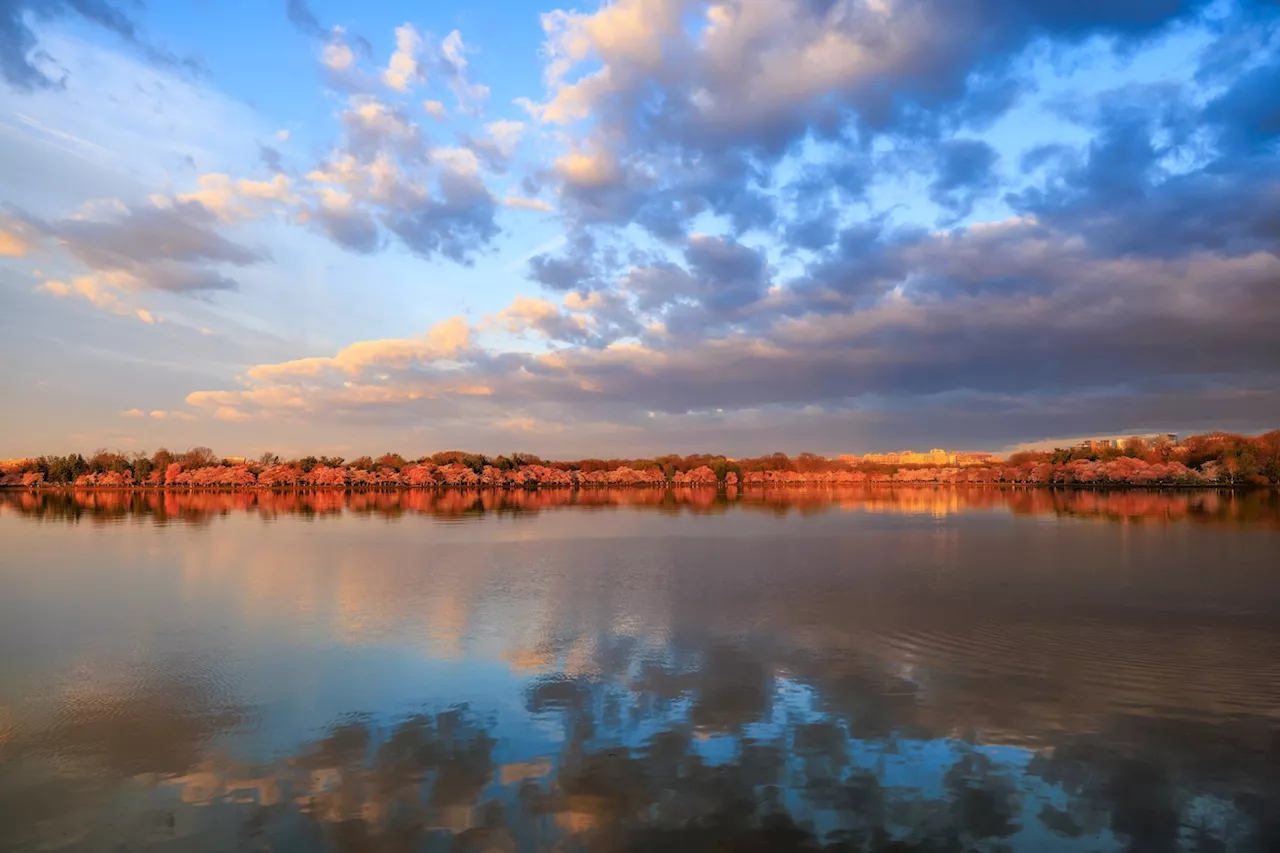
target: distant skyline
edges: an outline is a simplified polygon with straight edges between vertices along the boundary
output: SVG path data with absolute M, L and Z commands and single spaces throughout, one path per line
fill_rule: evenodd
M 224 454 L 531 452 L 550 457 L 636 457 L 669 452 L 866 454 L 910 448 L 1000 452 L 1136 433 L 1264 432 L 1280 424 L 1280 3 L 1257 0 L 1117 0 L 1099 5 L 1048 0 L 629 0 L 559 9 L 517 2 L 345 3 L 308 0 L 84 4 L 7 0 L 0 12 L 0 455 L 207 445 Z

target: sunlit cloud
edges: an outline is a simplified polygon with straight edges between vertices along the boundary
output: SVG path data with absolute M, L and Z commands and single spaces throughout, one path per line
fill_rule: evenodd
M 1036 0 L 1013 11 L 943 3 L 703 3 L 684 0 L 622 0 L 587 11 L 544 10 L 506 63 L 477 31 L 431 32 L 420 19 L 378 31 L 322 25 L 304 2 L 286 8 L 310 66 L 288 84 L 301 109 L 287 116 L 235 112 L 211 81 L 148 80 L 136 67 L 76 96 L 87 105 L 119 98 L 141 129 L 128 138 L 101 133 L 38 81 L 2 102 L 11 116 L 0 143 L 43 176 L 84 169 L 60 183 L 56 201 L 31 191 L 0 212 L 0 255 L 46 271 L 25 297 L 40 310 L 99 324 L 139 321 L 131 363 L 183 376 L 170 406 L 186 401 L 210 429 L 238 421 L 303 425 L 316 436 L 343 429 L 501 431 L 526 422 L 551 435 L 574 423 L 692 440 L 700 427 L 768 442 L 772 431 L 844 441 L 853 422 L 869 437 L 927 428 L 1008 443 L 1044 435 L 1049 418 L 1095 420 L 1084 432 L 1185 418 L 1264 426 L 1276 417 L 1280 170 L 1267 98 L 1280 76 L 1267 40 L 1280 12 L 1216 3 L 1211 26 L 1204 3 L 1067 8 Z M 184 136 L 169 152 L 150 141 L 200 114 L 204 102 L 220 127 L 243 125 L 234 145 Z M 35 32 L 53 54 L 75 57 L 57 26 Z M 150 119 L 141 90 L 175 117 Z

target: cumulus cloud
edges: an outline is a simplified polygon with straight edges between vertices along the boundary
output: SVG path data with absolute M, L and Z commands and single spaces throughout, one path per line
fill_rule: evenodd
M 343 248 L 360 253 L 374 253 L 395 239 L 422 258 L 442 257 L 463 264 L 470 264 L 501 232 L 494 218 L 501 203 L 487 185 L 481 170 L 501 171 L 517 145 L 524 124 L 500 120 L 487 124 L 483 138 L 463 137 L 463 146 L 433 145 L 401 104 L 388 102 L 366 92 L 350 95 L 347 107 L 338 115 L 344 136 L 326 159 L 305 176 L 308 185 L 296 188 L 294 219 L 319 231 Z M 383 80 L 393 90 L 404 91 L 425 78 L 427 66 L 434 62 L 451 86 L 465 80 L 466 64 L 461 36 L 455 31 L 436 48 L 410 24 L 397 29 L 397 50 Z M 428 114 L 442 119 L 447 113 L 439 102 L 427 101 L 423 105 Z
M 359 364 L 356 386 L 332 380 L 301 388 L 269 367 L 249 372 L 256 385 L 217 400 L 277 418 L 297 407 L 307 411 L 378 412 L 380 417 L 420 417 L 461 384 L 483 386 L 493 393 L 466 405 L 468 418 L 496 417 L 497 412 L 634 425 L 655 411 L 672 420 L 723 408 L 733 423 L 774 423 L 790 407 L 818 413 L 800 419 L 831 427 L 878 418 L 887 424 L 915 420 L 925 410 L 948 414 L 972 433 L 1016 437 L 1020 430 L 1041 429 L 1066 407 L 1074 420 L 1112 423 L 1120 430 L 1144 417 L 1155 423 L 1178 409 L 1177 401 L 1218 400 L 1217 418 L 1262 419 L 1280 400 L 1280 346 L 1273 332 L 1280 319 L 1280 256 L 1264 250 L 1232 255 L 1205 251 L 1165 258 L 1099 255 L 1077 237 L 1026 218 L 936 233 L 863 233 L 849 242 L 875 248 L 882 285 L 869 295 L 864 289 L 768 288 L 770 266 L 762 253 L 724 237 L 696 237 L 685 247 L 684 265 L 631 267 L 617 289 L 571 292 L 561 304 L 524 296 L 493 318 L 495 327 L 564 344 L 544 354 L 516 353 L 477 344 L 459 352 L 446 376 L 399 369 L 404 357 L 374 344 Z M 654 319 L 680 317 L 671 307 L 703 312 L 699 335 L 649 333 Z M 764 302 L 770 310 L 724 326 L 705 321 Z M 334 364 L 327 360 L 282 368 L 288 376 L 319 374 Z M 612 314 L 630 325 L 602 335 L 599 330 Z
M 423 138 L 420 128 L 408 117 L 402 107 L 386 103 L 370 96 L 359 96 L 352 99 L 349 108 L 341 112 L 340 119 L 346 138 L 347 150 L 364 160 L 373 159 L 380 151 L 393 151 L 400 157 L 411 160 L 424 156 Z
M 382 74 L 383 82 L 390 88 L 401 93 L 406 93 L 413 86 L 422 82 L 424 78 L 419 60 L 424 48 L 424 39 L 414 26 L 407 23 L 396 28 L 395 35 L 396 48 L 391 57 L 387 67 Z
M 1071 6 L 1052 0 L 1013 4 L 992 0 L 887 3 L 858 0 L 806 3 L 785 0 L 735 0 L 714 4 L 689 0 L 620 0 L 591 13 L 556 11 L 543 15 L 546 98 L 525 103 L 532 116 L 549 125 L 573 128 L 571 148 L 552 170 L 573 213 L 582 222 L 637 222 L 661 238 L 688 234 L 687 222 L 706 210 L 735 218 L 735 231 L 772 226 L 774 213 L 765 193 L 766 170 L 807 139 L 865 142 L 884 135 L 937 139 L 944 133 L 984 127 L 1014 104 L 1024 88 L 1015 61 L 1037 40 L 1077 45 L 1092 36 L 1108 37 L 1116 46 L 1132 45 L 1203 13 L 1209 0 L 1175 0 L 1155 4 L 1131 0 L 1094 7 Z M 962 175 L 982 166 L 979 150 L 958 148 L 945 155 L 936 191 L 944 206 L 960 215 L 978 189 Z M 821 246 L 826 235 L 815 222 L 795 233 L 810 246 Z
M 198 180 L 199 189 L 188 193 L 180 193 L 176 197 L 179 202 L 195 202 L 215 214 L 222 223 L 234 223 L 247 218 L 263 215 L 263 207 L 295 205 L 298 200 L 292 189 L 292 181 L 278 170 L 272 179 L 265 181 L 242 179 L 234 180 L 226 174 L 214 173 L 203 175 Z
M 1144 424 L 1192 413 L 1202 424 L 1270 420 L 1280 413 L 1280 289 L 1280 131 L 1270 95 L 1278 78 L 1271 43 L 1247 32 L 1244 19 L 1275 31 L 1280 12 L 1219 0 L 1207 25 L 1208 0 L 1123 0 L 1107 4 L 989 0 L 727 0 L 618 0 L 589 13 L 556 11 L 544 16 L 544 97 L 523 101 L 530 123 L 497 117 L 469 121 L 447 141 L 417 123 L 480 110 L 488 93 L 471 79 L 470 51 L 457 31 L 442 39 L 402 26 L 390 64 L 364 79 L 352 36 L 330 30 L 321 61 L 345 81 L 338 143 L 302 178 L 272 168 L 268 179 L 215 174 L 168 198 L 50 222 L 21 213 L 0 223 L 0 251 L 17 257 L 59 243 L 92 273 L 45 282 L 42 289 L 146 320 L 129 298 L 149 288 L 191 293 L 235 286 L 229 274 L 268 255 L 229 239 L 227 227 L 264 214 L 288 216 L 356 253 L 400 245 L 421 258 L 471 263 L 498 238 L 498 207 L 558 213 L 565 241 L 530 256 L 524 274 L 541 292 L 522 296 L 475 327 L 459 319 L 419 336 L 355 342 L 334 352 L 254 365 L 238 380 L 191 393 L 187 402 L 216 420 L 287 419 L 364 424 L 592 424 L 602 430 L 665 430 L 665 435 L 847 435 L 853 426 L 897 438 L 942 429 L 989 440 Z M 1031 62 L 1139 51 L 1185 24 L 1214 45 L 1183 78 L 1122 85 L 1043 100 L 1056 125 L 1040 139 L 990 129 L 1045 81 L 1029 79 Z M 459 107 L 405 97 L 429 78 L 453 91 Z M 534 155 L 542 160 L 496 194 L 490 184 Z
M 330 87 L 341 92 L 371 94 L 376 90 L 380 77 L 376 74 L 370 74 L 361 67 L 361 62 L 369 58 L 371 47 L 367 41 L 357 34 L 349 32 L 341 26 L 336 26 L 323 33 L 324 43 L 319 50 L 318 58 L 326 84 Z
M 354 51 L 344 43 L 335 41 L 329 43 L 322 49 L 320 61 L 326 68 L 335 73 L 345 73 L 354 67 L 356 59 Z
M 430 258 L 438 254 L 455 262 L 466 264 L 498 235 L 499 229 L 495 221 L 496 199 L 477 175 L 446 169 L 438 175 L 436 192 L 419 200 L 416 204 L 404 208 L 386 211 L 384 223 L 410 250 L 423 257 Z
M 527 273 L 529 278 L 546 288 L 556 291 L 574 290 L 584 292 L 607 286 L 609 277 L 618 269 L 618 260 L 615 252 L 607 248 L 602 249 L 590 232 L 583 230 L 575 233 L 568 238 L 566 251 L 559 257 L 544 253 L 537 254 L 529 259 Z

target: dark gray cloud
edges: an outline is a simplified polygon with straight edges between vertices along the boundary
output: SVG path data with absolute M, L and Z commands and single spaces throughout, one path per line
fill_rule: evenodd
M 42 230 L 62 243 L 71 254 L 95 269 L 126 268 L 158 261 L 194 262 L 207 261 L 243 266 L 269 259 L 268 250 L 251 248 L 232 242 L 218 233 L 216 216 L 200 203 L 179 201 L 167 206 L 142 205 L 125 208 L 116 215 L 101 219 L 67 219 L 41 224 Z
M 1144 90 L 1147 99 L 1135 99 L 1129 90 L 1104 98 L 1100 110 L 1088 123 L 1095 136 L 1083 150 L 1053 149 L 1033 164 L 1050 166 L 1042 183 L 1007 197 L 1013 208 L 1044 223 L 1086 239 L 1095 252 L 1109 257 L 1131 253 L 1172 257 L 1206 250 L 1234 254 L 1276 250 L 1280 245 L 1280 151 L 1266 145 L 1268 114 L 1256 91 L 1273 73 L 1266 66 L 1244 77 L 1199 113 L 1190 113 L 1171 90 Z M 1194 141 L 1196 128 L 1216 131 L 1218 146 L 1208 152 Z M 1202 159 L 1202 165 L 1183 171 L 1173 168 L 1188 151 Z
M 286 0 L 286 15 L 293 26 L 301 33 L 310 37 L 320 38 L 327 35 L 325 29 L 321 26 L 309 7 L 307 0 Z
M 999 157 L 990 145 L 980 140 L 957 139 L 945 141 L 936 147 L 936 174 L 929 187 L 929 197 L 948 212 L 953 220 L 962 219 L 970 214 L 976 201 L 995 192 L 999 185 L 995 167 Z
M 366 210 L 358 207 L 334 208 L 319 205 L 307 212 L 307 221 L 312 223 L 326 236 L 344 249 L 361 254 L 370 254 L 382 248 L 384 241 L 373 214 Z
M 261 145 L 259 149 L 259 158 L 265 167 L 273 173 L 280 173 L 284 171 L 281 158 L 280 152 L 272 146 L 266 145 Z
M 445 168 L 438 177 L 438 193 L 422 199 L 413 207 L 388 210 L 383 216 L 383 222 L 414 253 L 429 259 L 439 255 L 458 263 L 467 264 L 497 236 L 500 230 L 495 221 L 497 202 L 479 177 Z
M 771 272 L 765 253 L 728 238 L 698 235 L 689 240 L 683 253 L 684 266 L 656 257 L 640 257 L 618 284 L 620 292 L 633 299 L 637 312 L 662 315 L 670 331 L 684 334 L 704 331 L 741 315 L 741 311 L 762 299 L 769 285 Z
M 753 249 L 729 239 L 717 237 L 695 237 L 685 251 L 685 258 L 693 277 L 700 283 L 703 294 L 700 303 L 707 309 L 716 312 L 734 311 L 762 299 L 769 282 L 769 266 L 764 251 Z
M 105 216 L 47 221 L 19 213 L 31 231 L 58 242 L 75 258 L 96 272 L 123 272 L 135 277 L 149 287 L 172 292 L 189 292 L 236 289 L 236 282 L 211 267 L 220 264 L 242 267 L 270 260 L 271 254 L 265 249 L 245 246 L 230 240 L 219 233 L 216 215 L 198 202 L 177 201 L 165 206 L 150 205 L 122 206 Z
M 579 230 L 568 237 L 566 250 L 559 257 L 540 253 L 529 260 L 527 274 L 529 279 L 553 291 L 561 292 L 574 291 L 584 293 L 608 287 L 609 276 L 617 270 L 618 260 L 616 251 L 611 247 L 600 247 L 590 232 Z
M 771 292 L 766 260 L 728 236 L 631 258 L 632 268 L 600 284 L 591 245 L 539 266 L 535 278 L 562 291 L 589 277 L 595 292 L 617 297 L 639 322 L 663 320 L 667 333 L 642 333 L 647 352 L 634 358 L 568 351 L 552 366 L 526 360 L 520 368 L 542 384 L 507 385 L 497 361 L 476 366 L 499 399 L 516 394 L 582 410 L 582 417 L 642 421 L 644 410 L 668 413 L 823 410 L 828 424 L 865 422 L 873 411 L 899 427 L 927 408 L 969 420 L 974 435 L 1009 438 L 1187 422 L 1199 404 L 1218 407 L 1195 425 L 1270 425 L 1280 414 L 1280 346 L 1273 331 L 1280 322 L 1280 155 L 1269 95 L 1279 73 L 1272 60 L 1245 66 L 1204 108 L 1179 84 L 1128 86 L 1058 104 L 1060 114 L 1090 131 L 1088 144 L 1041 146 L 1022 157 L 1022 187 L 1006 195 L 1013 219 L 938 232 L 890 226 L 889 211 L 853 216 L 877 167 L 928 174 L 933 201 L 959 219 L 1002 187 L 996 153 L 981 139 L 908 139 L 893 162 L 879 164 L 861 145 L 844 142 L 834 166 L 805 167 L 780 196 L 789 213 L 773 223 L 791 248 L 809 252 L 802 274 Z M 692 215 L 712 210 L 706 170 L 664 173 L 615 161 L 612 169 L 579 170 L 578 199 L 600 203 L 590 214 L 630 216 L 666 241 L 682 232 Z M 1055 27 L 1065 39 L 1103 31 L 1123 40 L 1152 37 L 1171 16 L 1194 11 L 1192 3 L 1101 10 L 1088 27 L 1071 4 L 1028 7 L 1036 27 Z M 755 156 L 738 161 L 746 186 L 765 188 Z
M 528 278 L 553 291 L 590 290 L 595 280 L 595 266 L 590 260 L 581 256 L 571 256 L 556 257 L 546 254 L 542 254 L 529 259 Z
M 683 295 L 696 293 L 699 289 L 699 284 L 689 272 L 677 264 L 664 261 L 634 268 L 629 271 L 622 285 L 624 291 L 635 297 L 638 310 L 645 312 L 657 312 L 677 301 Z
M 235 290 L 240 286 L 236 280 L 211 269 L 164 263 L 153 263 L 141 268 L 143 278 L 149 286 L 159 290 L 177 293 L 192 293 L 204 291 Z
M 1280 60 L 1253 69 L 1237 79 L 1230 88 L 1211 103 L 1205 111 L 1204 117 L 1209 124 L 1217 129 L 1222 146 L 1229 154 L 1242 156 L 1279 152 L 1277 142 L 1280 138 L 1280 99 L 1276 93 L 1280 91 Z

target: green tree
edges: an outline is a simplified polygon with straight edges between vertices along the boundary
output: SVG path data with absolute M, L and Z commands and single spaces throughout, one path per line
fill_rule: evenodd
M 132 469 L 135 482 L 140 483 L 145 482 L 154 469 L 151 460 L 144 451 L 135 455 L 132 461 Z

